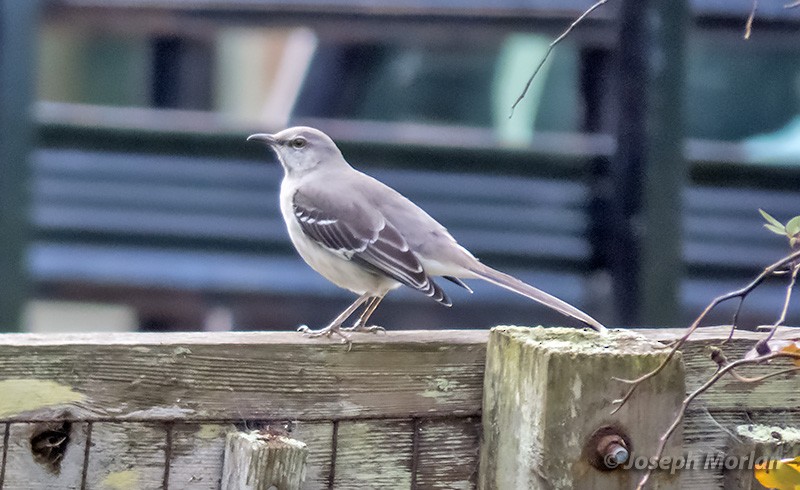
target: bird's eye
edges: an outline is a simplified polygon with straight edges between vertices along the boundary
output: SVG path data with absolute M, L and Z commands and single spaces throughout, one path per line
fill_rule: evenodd
M 297 137 L 292 140 L 291 140 L 290 144 L 293 148 L 297 149 L 301 149 L 305 147 L 307 143 L 306 139 L 301 137 Z

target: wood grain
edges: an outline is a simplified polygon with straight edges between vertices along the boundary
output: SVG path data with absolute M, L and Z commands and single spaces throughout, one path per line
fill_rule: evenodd
M 19 423 L 10 425 L 8 449 L 6 456 L 6 466 L 2 490 L 27 490 L 38 488 L 80 489 L 86 440 L 87 423 L 76 423 L 72 424 L 62 457 L 56 466 L 47 465 L 43 460 L 34 457 L 31 444 L 32 437 L 44 429 L 44 424 Z
M 3 422 L 0 426 L 0 441 L 3 441 L 0 444 L 0 490 L 5 479 L 6 464 L 8 444 L 6 437 L 9 424 Z
M 400 488 L 411 488 L 412 474 L 411 470 L 413 439 L 413 423 L 409 420 L 371 420 L 369 421 L 343 421 L 339 423 L 338 431 L 334 488 L 351 489 Z
M 795 373 L 791 375 L 772 378 L 761 383 L 742 383 L 729 376 L 724 377 L 707 393 L 701 396 L 701 400 L 711 410 L 770 410 L 800 406 L 800 374 Z M 686 367 L 687 391 L 693 391 L 713 375 L 718 366 L 711 360 L 707 348 L 711 346 L 719 346 L 730 361 L 742 358 L 746 352 L 753 348 L 756 342 L 764 337 L 766 333 L 738 331 L 732 342 L 723 345 L 722 341 L 726 339 L 729 331 L 729 327 L 712 327 L 698 331 L 682 350 L 684 362 Z M 746 376 L 758 376 L 779 370 L 779 365 L 788 366 L 789 360 L 775 360 L 771 364 L 742 368 L 739 372 Z M 783 329 L 775 338 L 800 338 L 800 329 Z
M 274 434 L 267 431 L 248 431 L 228 432 L 226 440 L 221 486 L 221 490 L 268 490 L 273 489 L 300 490 L 305 479 L 308 448 L 305 443 L 282 434 Z
M 255 427 L 268 421 L 292 421 L 291 436 L 309 445 L 306 489 L 327 489 L 333 476 L 336 488 L 437 488 L 474 488 L 487 331 L 417 331 L 358 336 L 351 352 L 336 342 L 306 339 L 295 334 L 249 332 L 141 334 L 0 335 L 0 422 L 11 421 L 3 490 L 30 488 L 80 488 L 88 427 L 92 425 L 85 488 L 102 488 L 135 484 L 142 488 L 161 488 L 165 478 L 172 488 L 219 489 L 225 433 Z M 685 420 L 683 452 L 727 452 L 728 431 L 741 424 L 754 423 L 800 427 L 798 376 L 794 375 L 750 385 L 726 378 L 695 402 Z M 36 421 L 72 420 L 71 438 L 58 476 L 52 475 L 35 462 L 30 451 L 30 434 Z M 688 391 L 702 383 L 715 369 L 705 350 L 708 345 L 719 345 L 728 333 L 727 327 L 701 328 L 683 349 Z M 697 469 L 681 472 L 681 488 L 722 488 L 721 471 Z M 741 356 L 764 334 L 738 331 L 734 341 L 722 347 L 730 360 Z M 650 340 L 671 341 L 684 332 L 675 330 L 639 330 Z M 800 338 L 800 329 L 781 329 L 776 338 Z M 650 418 L 660 431 L 670 421 Z M 766 372 L 776 368 L 773 363 L 748 372 Z M 565 363 L 564 370 L 571 371 L 575 364 Z M 5 424 L 0 424 L 1 441 Z
M 138 489 L 163 488 L 165 480 L 165 466 L 167 458 L 168 442 L 167 427 L 162 423 L 146 423 L 130 422 L 126 423 L 106 422 L 93 423 L 87 471 L 87 487 L 93 489 L 110 489 L 125 488 Z M 179 483 L 173 488 L 182 488 Z
M 172 428 L 172 435 L 171 440 L 172 446 L 169 473 L 169 482 L 171 487 L 190 490 L 219 490 L 222 472 L 223 458 L 226 434 L 237 430 L 233 424 L 213 424 L 177 423 Z
M 794 407 L 785 411 L 765 412 L 751 412 L 743 410 L 709 411 L 701 409 L 696 409 L 689 412 L 684 423 L 684 454 L 689 454 L 705 462 L 707 455 L 715 456 L 719 454 L 732 454 L 728 446 L 731 433 L 735 433 L 737 426 L 747 424 L 775 425 L 782 427 L 800 427 L 800 407 Z M 692 489 L 699 489 L 724 488 L 724 472 L 719 469 L 704 468 L 701 464 L 697 469 L 681 471 L 681 488 Z
M 309 450 L 306 479 L 303 488 L 308 490 L 315 489 L 325 489 L 329 488 L 331 470 L 333 446 L 333 422 L 297 422 L 290 433 L 292 437 L 305 443 Z
M 680 360 L 667 366 L 661 375 L 642 384 L 636 395 L 617 412 L 612 414 L 613 401 L 623 395 L 627 387 L 613 380 L 611 376 L 630 377 L 658 366 L 665 354 L 651 342 L 631 332 L 611 332 L 606 335 L 585 331 L 543 328 L 527 329 L 509 327 L 493 329 L 488 345 L 483 412 L 479 488 L 561 488 L 634 489 L 638 479 L 628 471 L 598 471 L 596 467 L 604 467 L 604 454 L 597 455 L 593 468 L 592 459 L 597 452 L 599 441 L 586 448 L 595 432 L 604 427 L 616 427 L 612 432 L 627 440 L 629 448 L 638 448 L 645 453 L 655 452 L 660 431 L 653 421 L 668 420 L 679 408 L 685 392 L 684 371 Z M 663 489 L 680 489 L 677 477 L 662 473 L 653 476 L 653 485 Z M 665 456 L 680 454 L 681 442 L 679 436 L 666 445 Z
M 480 432 L 480 417 L 470 417 L 461 419 L 421 420 L 418 427 L 418 458 L 416 478 L 417 488 L 432 489 L 470 490 L 476 487 L 477 481 Z
M 243 418 L 318 420 L 360 417 L 390 417 L 435 414 L 475 415 L 480 411 L 484 359 L 483 332 L 447 332 L 399 333 L 383 336 L 364 336 L 364 341 L 357 340 L 350 351 L 339 343 L 306 339 L 299 335 L 280 333 L 169 334 L 77 335 L 54 336 L 18 335 L 0 337 L 0 382 L 16 383 L 21 399 L 31 399 L 19 386 L 29 386 L 31 380 L 49 383 L 40 390 L 61 395 L 40 406 L 23 404 L 19 407 L 0 405 L 0 418 L 14 420 L 50 419 L 53 409 L 68 409 L 71 416 L 83 420 L 170 420 L 193 421 L 235 420 Z
M 16 392 L 0 402 L 0 420 L 48 420 L 65 409 L 76 420 L 132 420 L 233 421 L 244 418 L 314 420 L 352 418 L 424 416 L 431 414 L 468 416 L 480 413 L 486 332 L 466 331 L 424 331 L 360 337 L 350 353 L 341 344 L 309 339 L 290 333 L 194 333 L 102 335 L 78 334 L 52 336 L 25 334 L 0 336 L 0 384 L 6 393 Z M 704 397 L 709 408 L 764 410 L 800 405 L 796 374 L 753 385 L 725 378 Z M 717 369 L 705 350 L 709 345 L 718 345 L 727 337 L 728 327 L 700 328 L 683 349 L 688 389 L 694 389 Z M 763 334 L 738 331 L 733 341 L 722 347 L 731 360 L 742 356 Z M 638 330 L 650 339 L 669 341 L 676 338 L 683 330 Z M 800 338 L 800 329 L 781 329 L 776 338 Z M 746 370 L 754 375 L 772 370 L 775 363 Z
M 225 437 L 228 432 L 258 428 L 264 428 L 266 424 L 254 422 L 243 422 L 236 425 L 229 423 L 224 424 L 212 423 L 176 423 L 172 429 L 172 455 L 170 466 L 169 481 L 173 487 L 197 490 L 216 490 L 220 488 L 220 480 L 222 473 Z M 306 479 L 303 489 L 328 489 L 331 462 L 333 425 L 331 422 L 300 422 L 292 424 L 291 437 L 306 443 L 309 449 L 307 465 Z

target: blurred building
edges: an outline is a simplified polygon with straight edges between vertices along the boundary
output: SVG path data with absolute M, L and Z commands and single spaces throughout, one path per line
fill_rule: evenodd
M 288 329 L 300 322 L 322 325 L 347 303 L 350 295 L 317 277 L 291 250 L 276 207 L 280 168 L 265 162 L 272 157 L 243 142 L 248 133 L 304 124 L 320 127 L 339 141 L 348 161 L 404 192 L 447 226 L 459 241 L 487 263 L 514 274 L 615 324 L 620 317 L 614 303 L 603 226 L 603 167 L 614 157 L 619 107 L 614 75 L 618 5 L 606 4 L 556 48 L 511 118 L 510 108 L 554 37 L 590 3 L 582 2 L 405 2 L 365 6 L 357 2 L 102 2 L 60 0 L 45 3 L 38 31 L 36 110 L 37 147 L 32 158 L 32 237 L 27 252 L 33 294 L 28 323 L 39 325 L 60 309 L 88 303 L 85 322 L 148 329 Z M 682 211 L 673 215 L 682 230 L 680 292 L 674 324 L 687 321 L 716 295 L 744 284 L 763 267 L 788 252 L 786 242 L 761 229 L 760 206 L 782 220 L 800 213 L 800 116 L 798 11 L 761 6 L 749 42 L 741 39 L 748 8 L 694 0 L 685 27 L 683 124 L 688 164 Z M 483 328 L 499 323 L 562 322 L 559 316 L 490 286 L 476 285 L 473 297 L 454 291 L 455 308 L 447 310 L 409 291 L 392 293 L 374 319 L 390 328 Z M 783 299 L 783 284 L 775 282 L 746 303 L 745 323 L 772 322 Z M 800 311 L 794 304 L 790 318 L 797 323 Z M 727 322 L 729 310 L 714 319 Z

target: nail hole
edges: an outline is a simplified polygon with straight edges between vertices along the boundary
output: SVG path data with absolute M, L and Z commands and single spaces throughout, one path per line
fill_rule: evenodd
M 65 421 L 61 422 L 50 422 L 38 424 L 34 426 L 30 440 L 31 450 L 34 460 L 43 466 L 52 473 L 59 474 L 62 461 L 69 443 L 72 426 L 72 422 Z

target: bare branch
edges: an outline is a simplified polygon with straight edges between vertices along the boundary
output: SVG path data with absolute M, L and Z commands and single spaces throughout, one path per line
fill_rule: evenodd
M 704 384 L 688 395 L 684 400 L 674 420 L 660 438 L 655 457 L 656 461 L 662 457 L 666 444 L 684 417 L 687 409 L 691 402 L 698 396 L 705 392 L 727 373 L 741 366 L 762 363 L 776 358 L 783 357 L 796 359 L 800 359 L 800 353 L 779 351 L 759 357 L 747 359 L 741 359 L 728 364 L 723 367 L 707 380 Z M 648 469 L 640 480 L 637 486 L 637 490 L 642 490 L 652 474 L 653 469 Z M 796 369 L 792 369 L 783 371 L 790 372 L 796 371 Z
M 586 10 L 576 19 L 572 22 L 568 28 L 564 31 L 553 41 L 549 45 L 547 50 L 525 85 L 521 93 L 512 105 L 509 119 L 513 116 L 514 110 L 526 95 L 534 79 L 542 67 L 549 57 L 555 46 L 559 43 L 581 22 L 590 14 L 595 10 L 607 2 L 609 0 L 599 0 Z
M 695 320 L 692 324 L 686 331 L 683 336 L 676 341 L 665 358 L 657 368 L 635 379 L 630 380 L 626 379 L 614 378 L 615 380 L 632 385 L 622 398 L 614 401 L 617 406 L 611 413 L 614 414 L 627 402 L 640 384 L 656 375 L 671 361 L 675 354 L 698 327 L 707 314 L 714 308 L 722 302 L 735 298 L 743 298 L 751 292 L 767 278 L 777 271 L 783 268 L 788 264 L 793 264 L 795 260 L 800 259 L 800 249 L 765 268 L 753 281 L 746 286 L 738 290 L 719 296 L 713 300 Z
M 800 6 L 800 0 L 797 0 L 797 1 L 787 4 L 784 5 L 784 8 L 788 9 L 793 8 Z
M 771 377 L 789 373 L 800 370 L 800 366 L 790 368 L 761 376 L 749 378 L 741 375 L 735 370 L 731 370 L 730 373 L 734 378 L 741 382 L 748 383 L 753 383 L 762 381 Z M 718 370 L 729 364 L 727 358 L 721 348 L 714 346 L 709 346 L 710 356 L 716 365 Z

